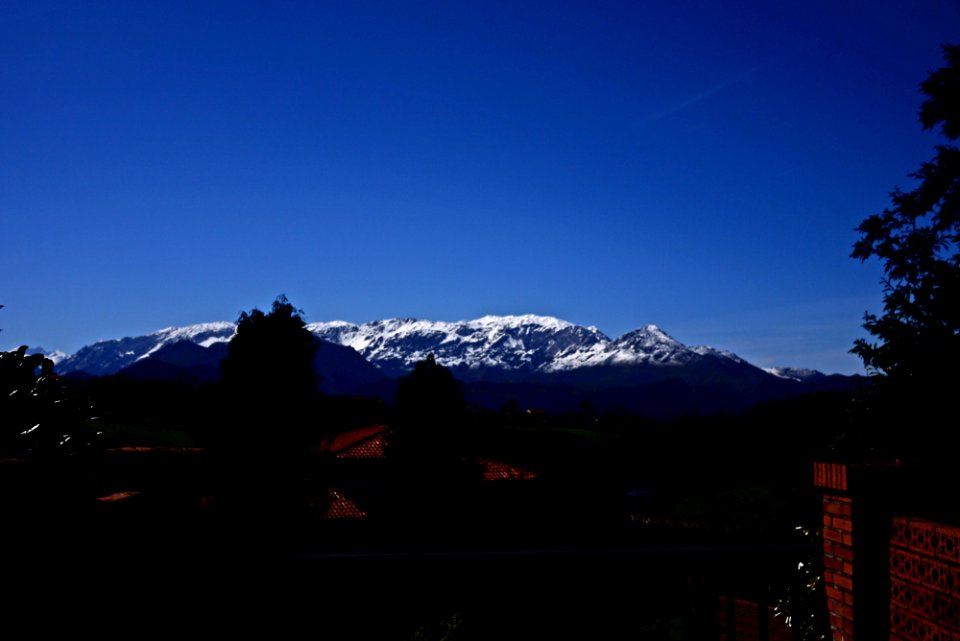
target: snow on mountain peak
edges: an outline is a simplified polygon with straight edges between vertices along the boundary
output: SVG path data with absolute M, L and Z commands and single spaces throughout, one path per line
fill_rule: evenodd
M 583 327 L 555 317 L 528 314 L 500 316 L 488 315 L 477 319 L 451 322 L 400 318 L 386 319 L 357 324 L 341 320 L 311 323 L 305 327 L 320 339 L 354 349 L 389 376 L 400 376 L 410 371 L 415 363 L 433 354 L 439 363 L 454 369 L 455 374 L 468 378 L 475 376 L 513 377 L 566 371 L 588 367 L 645 365 L 676 366 L 711 357 L 740 360 L 734 355 L 706 347 L 688 348 L 655 325 L 647 325 L 612 340 L 595 327 Z M 84 348 L 64 361 L 64 370 L 83 370 L 93 374 L 112 373 L 153 354 L 166 345 L 185 340 L 206 347 L 230 341 L 236 331 L 235 323 L 221 321 L 161 329 L 149 335 L 101 342 Z
M 558 354 L 577 345 L 609 340 L 595 328 L 584 328 L 557 318 L 530 314 L 511 316 L 485 316 L 478 319 L 452 322 L 420 320 L 409 318 L 381 320 L 357 325 L 339 322 L 314 324 L 308 327 L 321 338 L 352 347 L 393 376 L 412 369 L 414 363 L 433 353 L 439 363 L 460 370 L 478 371 L 483 368 L 496 368 L 505 371 L 538 371 Z
M 807 368 L 773 367 L 771 368 L 763 368 L 765 372 L 776 377 L 800 382 L 804 382 L 822 375 L 819 371 Z
M 46 351 L 43 347 L 37 347 L 29 348 L 27 351 L 28 354 L 39 354 L 52 361 L 56 365 L 65 359 L 68 355 L 60 350 L 50 351 Z
M 557 330 L 565 329 L 575 326 L 571 323 L 554 317 L 529 314 L 524 315 L 507 315 L 503 316 L 489 315 L 474 320 L 461 322 L 469 326 L 484 327 L 494 326 L 499 327 L 504 327 L 513 329 L 526 326 L 539 326 L 546 329 Z
M 217 322 L 202 323 L 181 327 L 169 327 L 158 330 L 152 334 L 165 340 L 190 340 L 202 334 L 215 334 L 220 335 L 228 332 L 232 334 L 236 329 L 236 324 L 228 321 L 215 321 Z
M 216 343 L 229 342 L 236 331 L 236 324 L 225 321 L 196 324 L 184 327 L 168 327 L 154 332 L 151 336 L 157 339 L 157 344 L 147 351 L 136 356 L 136 360 L 141 360 L 148 357 L 161 348 L 166 345 L 184 340 L 193 342 L 207 348 Z

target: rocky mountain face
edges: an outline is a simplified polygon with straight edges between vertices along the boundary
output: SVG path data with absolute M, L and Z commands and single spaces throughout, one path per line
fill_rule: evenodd
M 408 374 L 416 363 L 431 354 L 465 384 L 466 397 L 489 407 L 509 399 L 529 398 L 531 404 L 565 410 L 585 400 L 635 411 L 656 406 L 700 412 L 721 409 L 737 410 L 759 401 L 813 391 L 848 386 L 850 377 L 826 376 L 818 372 L 788 368 L 761 370 L 732 353 L 705 346 L 689 347 L 652 324 L 611 340 L 595 327 L 583 327 L 552 317 L 526 315 L 522 316 L 488 316 L 474 320 L 455 322 L 394 319 L 358 324 L 337 321 L 308 324 L 307 328 L 321 341 L 316 364 L 329 393 L 385 393 L 384 381 Z M 100 376 L 121 372 L 146 378 L 170 378 L 174 372 L 187 372 L 196 380 L 210 380 L 218 375 L 219 363 L 236 328 L 232 322 L 217 322 L 160 330 L 149 335 L 102 341 L 82 349 L 57 363 L 60 373 L 80 372 Z
M 590 345 L 610 342 L 608 338 L 594 327 L 582 327 L 554 318 L 528 315 L 499 317 L 489 316 L 475 320 L 455 322 L 422 321 L 414 319 L 395 319 L 356 325 L 339 322 L 310 324 L 308 328 L 323 339 L 354 348 L 392 378 L 410 372 L 416 362 L 434 354 L 438 362 L 449 368 L 462 380 L 521 380 L 539 372 L 546 372 L 560 357 Z
M 472 321 L 444 322 L 396 319 L 358 325 L 340 322 L 318 323 L 307 326 L 317 335 L 326 340 L 351 347 L 375 364 L 388 376 L 397 377 L 409 372 L 415 363 L 431 353 L 463 381 L 518 381 L 574 380 L 594 375 L 601 370 L 614 370 L 624 374 L 627 369 L 659 371 L 655 378 L 682 376 L 683 369 L 706 363 L 714 363 L 726 368 L 737 366 L 763 373 L 735 355 L 708 347 L 687 347 L 652 324 L 612 340 L 594 327 L 583 327 L 551 317 L 527 315 L 499 317 L 489 316 Z

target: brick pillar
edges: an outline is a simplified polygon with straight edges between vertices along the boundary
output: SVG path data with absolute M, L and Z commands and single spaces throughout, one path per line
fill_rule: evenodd
M 889 605 L 888 548 L 891 514 L 896 504 L 893 480 L 897 465 L 835 463 L 814 463 L 814 484 L 822 490 L 824 575 L 830 627 L 833 641 L 869 641 L 888 638 Z

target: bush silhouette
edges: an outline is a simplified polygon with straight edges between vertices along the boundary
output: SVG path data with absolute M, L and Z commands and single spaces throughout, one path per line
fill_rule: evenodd
M 33 455 L 74 454 L 90 445 L 95 435 L 87 426 L 88 408 L 81 398 L 70 394 L 54 371 L 54 362 L 40 354 L 27 354 L 27 346 L 21 346 L 16 350 L 0 353 L 0 451 Z

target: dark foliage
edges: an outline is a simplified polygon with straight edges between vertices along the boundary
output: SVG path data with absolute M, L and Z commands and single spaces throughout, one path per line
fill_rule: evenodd
M 454 449 L 465 418 L 465 406 L 461 386 L 448 369 L 438 364 L 432 354 L 428 358 L 417 363 L 413 372 L 401 380 L 393 405 L 393 425 L 397 435 L 391 440 L 395 450 L 403 450 L 405 456 L 416 456 L 428 450 Z
M 885 422 L 910 428 L 911 437 L 903 449 L 908 456 L 918 455 L 917 449 L 925 449 L 925 458 L 934 453 L 928 439 L 930 430 L 955 412 L 949 403 L 958 383 L 956 365 L 960 355 L 960 175 L 960 148 L 952 144 L 938 146 L 933 158 L 910 176 L 919 182 L 912 191 L 892 190 L 890 206 L 880 213 L 867 217 L 857 229 L 860 235 L 851 256 L 864 261 L 875 257 L 883 263 L 884 314 L 866 313 L 864 327 L 875 337 L 875 342 L 859 339 L 851 351 L 862 358 L 868 370 L 876 376 L 862 403 L 862 424 Z M 960 135 L 960 45 L 944 45 L 945 66 L 931 73 L 920 89 L 927 97 L 918 114 L 924 129 L 938 129 L 952 142 Z
M 302 314 L 283 295 L 275 300 L 268 314 L 257 309 L 240 314 L 236 336 L 230 342 L 228 355 L 222 362 L 221 402 L 223 409 L 213 442 L 221 457 L 224 485 L 222 496 L 237 508 L 250 513 L 268 511 L 289 513 L 303 507 L 318 471 L 310 462 L 309 443 L 318 432 L 320 401 L 314 364 L 318 340 L 306 329 Z
M 22 346 L 17 350 L 0 353 L 0 450 L 12 453 L 27 453 L 35 455 L 56 454 L 71 454 L 86 449 L 94 439 L 94 433 L 87 424 L 89 407 L 81 397 L 71 394 L 54 370 L 54 363 L 40 354 L 27 354 L 27 346 Z
M 388 453 L 405 477 L 421 479 L 437 486 L 437 480 L 446 477 L 451 484 L 469 477 L 475 470 L 469 456 L 468 419 L 461 386 L 448 368 L 438 364 L 432 354 L 428 358 L 417 363 L 413 372 L 401 380 L 393 405 L 392 425 L 394 430 Z
M 315 395 L 318 381 L 314 366 L 317 344 L 316 338 L 306 329 L 301 310 L 294 308 L 284 296 L 279 296 L 273 303 L 268 315 L 256 308 L 249 312 L 242 312 L 238 320 L 237 333 L 230 342 L 228 355 L 222 363 L 224 384 L 231 390 L 243 394 L 252 394 L 248 399 L 255 405 L 263 405 L 262 401 L 275 402 L 300 402 Z
M 862 357 L 867 368 L 905 385 L 940 374 L 938 364 L 954 362 L 960 351 L 960 278 L 960 149 L 953 145 L 937 146 L 935 157 L 911 176 L 920 182 L 912 191 L 892 190 L 890 207 L 865 219 L 858 228 L 860 236 L 851 255 L 863 261 L 875 257 L 884 262 L 884 312 L 881 316 L 866 314 L 864 327 L 879 340 L 875 343 L 859 339 L 852 351 Z M 920 119 L 926 129 L 938 127 L 953 142 L 960 134 L 960 110 L 957 97 L 960 92 L 960 46 L 949 45 L 944 47 L 947 66 L 931 74 L 921 87 L 928 96 L 920 111 Z

